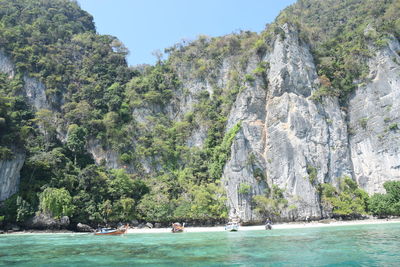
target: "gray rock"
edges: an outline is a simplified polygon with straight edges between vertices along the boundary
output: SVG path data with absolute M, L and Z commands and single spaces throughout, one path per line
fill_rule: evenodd
M 10 59 L 4 52 L 0 50 L 0 72 L 7 74 L 10 78 L 13 78 L 15 74 L 15 67 L 11 60 Z
M 45 85 L 36 78 L 33 78 L 26 75 L 25 74 L 23 78 L 24 82 L 24 89 L 28 101 L 36 110 L 43 109 L 49 109 L 49 106 L 45 92 Z M 11 60 L 4 52 L 0 50 L 0 72 L 7 74 L 11 78 L 13 78 L 15 74 L 15 65 Z
M 291 208 L 282 213 L 283 220 L 303 220 L 307 217 L 314 218 L 320 218 L 329 215 L 320 206 L 317 188 L 308 180 L 307 166 L 312 166 L 318 170 L 317 183 L 330 182 L 335 183 L 338 177 L 352 173 L 347 137 L 347 130 L 345 117 L 336 98 L 326 98 L 323 103 L 317 103 L 309 98 L 315 89 L 319 86 L 313 58 L 308 47 L 300 42 L 296 29 L 284 24 L 285 39 L 278 38 L 275 43 L 273 51 L 262 60 L 270 62 L 270 70 L 265 74 L 268 78 L 268 88 L 265 92 L 262 81 L 258 79 L 253 85 L 246 88 L 238 97 L 231 111 L 228 122 L 228 128 L 241 121 L 242 128 L 236 136 L 231 149 L 231 159 L 225 164 L 223 179 L 226 188 L 231 217 L 239 217 L 243 222 L 262 221 L 262 217 L 253 210 L 252 200 L 255 195 L 264 195 L 265 190 L 275 185 L 284 190 L 285 197 L 289 200 Z M 239 188 L 243 184 L 251 185 L 251 190 L 246 194 L 239 193 Z
M 21 228 L 17 225 L 12 225 L 11 228 L 12 231 L 21 231 Z
M 376 56 L 370 60 L 370 83 L 360 86 L 350 100 L 348 114 L 342 111 L 336 97 L 327 97 L 318 103 L 309 97 L 319 85 L 314 62 L 308 46 L 299 41 L 297 30 L 292 26 L 284 25 L 285 39 L 277 38 L 273 51 L 262 60 L 270 62 L 270 68 L 266 74 L 268 78 L 268 87 L 265 92 L 262 88 L 262 81 L 258 79 L 239 94 L 229 116 L 227 130 L 241 120 L 242 128 L 235 138 L 231 148 L 231 158 L 224 167 L 223 183 L 226 188 L 231 217 L 238 217 L 244 222 L 258 221 L 262 219 L 253 211 L 252 200 L 255 195 L 264 195 L 265 189 L 276 185 L 285 191 L 284 195 L 289 201 L 290 208 L 282 212 L 283 220 L 303 220 L 308 217 L 316 220 L 330 216 L 330 211 L 322 208 L 315 184 L 328 182 L 337 186 L 339 177 L 348 176 L 356 179 L 359 185 L 369 193 L 383 192 L 383 182 L 390 180 L 400 180 L 400 132 L 396 126 L 400 127 L 400 68 L 399 43 L 394 37 L 389 43 L 388 47 L 377 51 Z M 307 166 L 313 166 L 317 171 L 316 181 L 311 184 L 307 171 Z M 251 190 L 246 194 L 241 194 L 237 191 L 241 184 L 251 185 Z M 347 114 L 351 131 L 348 133 Z
M 78 223 L 76 227 L 77 231 L 80 232 L 93 232 L 94 230 L 93 228 L 88 225 L 80 223 Z
M 160 223 L 155 223 L 154 226 L 154 228 L 161 228 L 162 226 L 162 224 Z
M 15 152 L 13 159 L 7 160 L 0 160 L 0 202 L 8 198 L 17 192 L 20 180 L 20 171 L 24 163 L 25 158 L 25 154 L 21 153 Z
M 99 140 L 93 139 L 89 139 L 88 141 L 87 148 L 89 153 L 91 153 L 96 163 L 100 165 L 103 161 L 105 161 L 108 168 L 122 168 L 122 166 L 119 161 L 119 156 L 116 152 L 111 149 L 104 149 L 102 144 L 101 144 Z
M 398 54 L 400 47 L 399 43 L 394 37 L 389 43 L 388 47 L 377 51 L 374 57 L 370 59 L 369 65 L 370 71 L 369 78 L 371 82 L 365 85 L 360 85 L 352 97 L 349 102 L 349 126 L 353 133 L 350 137 L 351 155 L 354 168 L 354 175 L 359 185 L 369 193 L 384 193 L 383 183 L 390 180 L 400 180 L 400 131 L 396 129 L 396 125 L 400 128 L 400 57 Z
M 26 226 L 29 228 L 35 229 L 46 230 L 46 229 L 53 230 L 65 228 L 69 225 L 69 219 L 67 216 L 61 217 L 64 219 L 55 219 L 48 215 L 49 214 L 47 214 L 41 213 L 37 214 L 26 222 Z
M 49 109 L 49 107 L 47 99 L 45 92 L 45 88 L 44 84 L 39 81 L 35 78 L 32 78 L 26 75 L 23 77 L 25 85 L 24 87 L 27 97 L 27 98 L 30 104 L 35 107 L 36 110 L 45 109 Z
M 70 223 L 70 220 L 68 216 L 64 216 L 60 218 L 60 225 L 62 228 L 66 228 Z
M 131 226 L 135 226 L 135 227 L 139 225 L 139 224 L 138 220 L 135 219 L 131 221 Z
M 148 222 L 148 223 L 145 224 L 146 227 L 151 229 L 152 227 L 153 229 L 153 224 Z

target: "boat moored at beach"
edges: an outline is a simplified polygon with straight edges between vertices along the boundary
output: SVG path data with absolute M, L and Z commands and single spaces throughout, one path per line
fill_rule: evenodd
M 225 229 L 226 231 L 235 232 L 239 230 L 239 223 L 234 221 L 230 221 L 232 222 L 228 222 L 225 227 Z
M 115 228 L 102 228 L 95 232 L 94 235 L 121 235 L 126 233 L 128 229 L 128 225 L 125 226 L 117 229 Z
M 173 223 L 172 226 L 172 230 L 171 228 L 172 233 L 179 233 L 184 231 L 184 224 L 182 225 L 179 223 Z

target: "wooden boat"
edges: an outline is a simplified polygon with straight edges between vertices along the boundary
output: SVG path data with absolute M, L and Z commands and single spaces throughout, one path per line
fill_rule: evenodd
M 113 228 L 102 228 L 94 233 L 96 235 L 121 235 L 126 233 L 128 229 L 128 226 L 125 226 L 125 227 L 117 229 Z
M 184 231 L 184 224 L 182 225 L 179 223 L 173 223 L 172 226 L 171 232 L 174 233 L 179 233 Z
M 228 222 L 225 227 L 225 229 L 226 231 L 235 232 L 239 230 L 239 224 L 238 222 L 230 221 L 232 222 Z

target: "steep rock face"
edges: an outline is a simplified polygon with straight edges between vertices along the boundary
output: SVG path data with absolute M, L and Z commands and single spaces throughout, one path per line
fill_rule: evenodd
M 43 109 L 49 109 L 49 107 L 45 91 L 45 87 L 44 84 L 35 78 L 30 77 L 27 75 L 23 75 L 24 87 L 24 91 L 26 95 L 28 101 L 36 110 Z M 0 49 L 0 72 L 7 74 L 11 78 L 15 77 L 15 66 L 11 59 L 2 51 Z
M 118 158 L 119 158 L 117 153 L 110 149 L 103 149 L 102 145 L 96 140 L 92 139 L 88 140 L 87 148 L 88 152 L 92 155 L 94 160 L 95 160 L 96 164 L 100 165 L 101 164 L 104 162 L 108 168 L 118 168 L 120 167 L 120 163 L 118 162 Z
M 261 79 L 257 79 L 252 85 L 248 85 L 238 96 L 230 114 L 227 125 L 227 131 L 237 123 L 241 121 L 241 128 L 234 140 L 231 150 L 231 158 L 224 167 L 223 182 L 226 189 L 230 211 L 230 217 L 238 216 L 247 221 L 255 219 L 251 208 L 252 196 L 262 194 L 267 186 L 265 179 L 256 175 L 258 169 L 265 173 L 265 160 L 263 156 L 263 152 L 265 145 L 265 114 L 266 96 L 265 85 Z M 255 68 L 258 60 L 255 56 L 250 62 L 248 68 L 248 72 Z M 240 192 L 240 188 L 247 185 L 251 186 L 250 192 L 244 194 Z
M 184 64 L 176 69 L 179 79 L 183 82 L 181 87 L 185 90 L 179 90 L 176 95 L 175 102 L 171 104 L 169 110 L 174 110 L 173 117 L 169 116 L 175 120 L 181 120 L 185 114 L 193 111 L 195 106 L 198 102 L 198 97 L 200 93 L 207 91 L 210 97 L 213 97 L 214 91 L 214 87 L 225 88 L 229 80 L 229 72 L 236 63 L 233 57 L 228 57 L 223 60 L 220 68 L 211 75 L 209 72 L 209 75 L 214 77 L 210 79 L 204 78 L 194 77 L 192 73 L 196 72 L 196 68 L 190 64 Z M 187 141 L 187 145 L 190 147 L 202 147 L 207 135 L 208 125 L 200 123 L 196 129 L 192 132 Z
M 0 160 L 0 201 L 4 200 L 16 193 L 18 189 L 20 178 L 20 171 L 24 163 L 25 158 L 25 154 L 21 153 L 15 153 L 14 159 L 8 160 Z
M 387 48 L 377 51 L 375 57 L 371 59 L 369 64 L 370 72 L 369 77 L 372 81 L 365 86 L 360 86 L 349 102 L 349 125 L 352 130 L 350 137 L 351 152 L 351 156 L 354 167 L 354 175 L 360 186 L 366 190 L 370 194 L 384 191 L 382 184 L 386 181 L 391 180 L 400 180 L 400 64 L 400 55 L 399 57 L 400 46 L 398 40 L 392 39 Z
M 237 135 L 232 148 L 232 157 L 225 167 L 224 178 L 227 188 L 231 214 L 235 213 L 245 221 L 256 221 L 261 219 L 251 208 L 251 200 L 254 195 L 264 194 L 265 188 L 272 188 L 273 184 L 285 190 L 285 196 L 289 201 L 292 210 L 281 215 L 287 219 L 303 219 L 307 217 L 319 218 L 325 215 L 320 206 L 319 196 L 315 187 L 315 183 L 335 182 L 336 178 L 345 175 L 351 175 L 351 167 L 347 139 L 347 131 L 345 117 L 340 108 L 336 99 L 327 99 L 322 103 L 316 103 L 310 99 L 311 93 L 318 84 L 317 76 L 312 56 L 307 46 L 300 42 L 297 31 L 287 25 L 282 28 L 285 32 L 285 38 L 276 40 L 272 53 L 266 56 L 265 60 L 270 61 L 270 69 L 268 73 L 268 88 L 266 93 L 257 87 L 248 89 L 247 94 L 253 94 L 252 97 L 240 95 L 232 112 L 228 126 L 235 120 L 242 119 L 242 131 Z M 244 196 L 237 190 L 242 182 L 252 186 L 251 192 Z M 317 181 L 310 181 L 307 171 L 307 166 L 317 169 Z M 261 171 L 263 177 L 257 177 Z
M 10 160 L 0 160 L 0 202 L 6 199 L 17 192 L 19 183 L 20 175 L 20 171 L 24 163 L 25 157 L 25 153 L 15 153 L 15 158 Z M 24 92 L 26 92 L 26 96 L 29 103 L 36 108 L 36 110 L 47 108 L 49 107 L 46 99 L 45 88 L 43 84 L 35 78 L 32 78 L 26 75 L 25 74 L 23 78 L 24 82 Z M 7 74 L 10 78 L 14 78 L 15 72 L 15 66 L 8 56 L 0 50 L 0 72 Z
M 271 69 L 269 76 L 270 83 L 266 111 L 266 139 L 265 156 L 267 164 L 267 176 L 272 183 L 285 190 L 289 203 L 294 205 L 292 211 L 285 215 L 294 219 L 303 219 L 307 216 L 317 218 L 325 215 L 320 206 L 318 193 L 315 187 L 315 183 L 335 182 L 336 178 L 345 175 L 351 175 L 351 170 L 347 140 L 347 131 L 344 114 L 341 112 L 336 99 L 326 99 L 322 104 L 311 100 L 310 96 L 315 88 L 319 85 L 317 81 L 317 76 L 312 56 L 307 46 L 300 42 L 297 32 L 287 25 L 283 28 L 285 32 L 285 41 L 278 40 L 275 44 L 274 50 L 270 57 Z M 306 167 L 317 169 L 317 181 L 312 181 Z
M 25 158 L 24 154 L 16 154 L 15 159 L 7 160 L 0 160 L 0 202 L 6 199 L 17 192 L 20 178 L 20 170 L 24 162 L 24 158 Z M 15 67 L 11 60 L 6 56 L 4 52 L 0 50 L 0 72 L 7 74 L 9 78 L 13 78 L 15 74 Z
M 27 98 L 29 102 L 36 110 L 45 109 L 49 109 L 49 107 L 45 91 L 45 87 L 43 83 L 39 81 L 35 78 L 32 78 L 26 75 L 25 74 L 23 78 L 24 82 L 24 90 L 26 93 Z
M 9 58 L 9 57 L 6 56 L 4 52 L 0 50 L 0 72 L 7 74 L 10 78 L 14 77 L 15 73 L 15 69 L 14 65 Z

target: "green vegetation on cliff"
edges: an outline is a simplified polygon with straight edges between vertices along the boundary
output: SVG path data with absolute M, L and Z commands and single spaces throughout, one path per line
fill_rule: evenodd
M 17 91 L 22 87 L 18 79 L 10 79 L 4 74 L 0 74 L 0 160 L 13 158 L 13 150 L 25 144 L 25 141 L 29 136 L 32 129 L 30 122 L 34 115 L 22 97 L 17 95 L 13 92 Z
M 261 215 L 266 218 L 279 218 L 281 213 L 288 205 L 288 201 L 283 196 L 284 190 L 275 185 L 274 184 L 271 191 L 267 191 L 265 195 L 258 195 L 253 197 L 253 201 L 255 205 L 255 210 Z
M 367 214 L 368 208 L 368 203 L 369 197 L 367 193 L 363 190 L 359 188 L 356 182 L 349 177 L 344 177 L 339 179 L 339 188 L 336 188 L 330 184 L 326 183 L 319 185 L 319 189 L 322 202 L 322 204 L 327 211 L 331 211 L 334 216 L 341 217 L 348 217 L 352 218 Z
M 281 13 L 277 20 L 260 34 L 243 31 L 225 36 L 211 38 L 203 36 L 189 43 L 178 44 L 166 50 L 170 58 L 158 61 L 154 66 L 128 67 L 125 60 L 128 51 L 116 37 L 96 34 L 92 17 L 71 0 L 0 0 L 0 48 L 15 64 L 15 74 L 12 78 L 0 73 L 0 160 L 11 159 L 17 151 L 26 152 L 26 160 L 22 169 L 19 193 L 0 204 L 0 219 L 7 223 L 22 223 L 37 212 L 47 213 L 55 217 L 69 215 L 73 223 L 99 224 L 137 219 L 156 222 L 186 219 L 198 222 L 218 221 L 227 219 L 226 196 L 221 184 L 224 167 L 229 158 L 232 144 L 241 127 L 240 122 L 227 129 L 228 117 L 237 96 L 249 85 L 257 85 L 268 91 L 267 76 L 270 63 L 261 60 L 271 49 L 276 38 L 286 38 L 281 26 L 287 22 L 299 28 L 301 41 L 306 42 L 311 46 L 317 65 L 321 87 L 315 92 L 313 99 L 318 100 L 327 95 L 339 96 L 343 104 L 356 87 L 356 82 L 365 79 L 368 69 L 365 62 L 371 54 L 369 47 L 381 47 L 390 38 L 400 36 L 399 1 L 377 0 L 359 0 L 333 1 L 301 0 Z M 320 185 L 322 201 L 338 216 L 353 216 L 367 212 L 367 197 L 351 179 L 344 179 L 338 189 L 326 184 Z M 252 198 L 256 209 L 262 216 L 278 216 L 288 205 L 283 189 L 273 186 L 271 192 Z M 26 77 L 33 77 L 45 85 L 48 105 L 37 108 L 32 107 L 24 89 Z M 370 199 L 370 209 L 374 214 L 383 215 L 394 214 L 396 209 L 382 210 L 382 203 L 389 201 L 387 195 L 377 195 Z M 190 81 L 200 82 L 206 86 L 193 93 L 183 86 Z M 317 187 L 317 169 L 307 165 L 308 180 Z M 239 194 L 249 194 L 252 185 L 243 184 Z M 191 104 L 191 108 L 182 110 L 177 108 L 186 101 Z M 231 68 L 222 73 L 226 58 L 230 61 Z M 228 77 L 226 85 L 217 82 L 221 75 Z M 267 180 L 259 168 L 255 176 Z M 389 128 L 395 131 L 394 123 Z
M 38 211 L 57 217 L 68 215 L 72 221 L 93 224 L 138 219 L 159 222 L 185 218 L 198 221 L 221 220 L 227 217 L 224 194 L 219 183 L 224 165 L 230 154 L 230 146 L 241 125 L 235 126 L 225 134 L 226 117 L 234 100 L 229 92 L 224 92 L 220 97 L 198 96 L 199 103 L 193 112 L 187 112 L 181 121 L 174 121 L 169 116 L 160 116 L 160 110 L 164 113 L 173 100 L 173 93 L 183 89 L 177 75 L 173 55 L 170 60 L 160 61 L 154 66 L 146 66 L 142 69 L 127 68 L 125 57 L 128 51 L 115 37 L 96 34 L 92 18 L 89 14 L 81 10 L 75 1 L 63 0 L 48 1 L 44 0 L 32 1 L 28 0 L 2 1 L 0 3 L 0 44 L 4 52 L 15 64 L 15 75 L 12 79 L 1 73 L 0 80 L 0 159 L 11 159 L 16 151 L 25 151 L 27 157 L 21 173 L 20 192 L 0 205 L 0 212 L 6 222 L 22 222 Z M 94 141 L 100 149 L 116 151 L 120 166 L 128 165 L 137 175 L 129 174 L 124 170 L 116 170 L 94 165 L 94 161 L 87 151 Z M 48 105 L 34 111 L 23 91 L 25 75 L 36 78 L 45 85 Z M 190 148 L 185 139 L 198 127 L 199 119 L 209 126 L 205 148 Z M 146 111 L 145 121 L 139 122 L 133 115 L 136 109 Z M 209 49 L 209 53 L 220 54 L 219 45 Z M 59 138 L 59 134 L 64 135 L 62 143 Z
M 388 40 L 393 36 L 398 39 L 400 35 L 400 2 L 396 0 L 345 0 L 341 1 L 333 0 L 299 0 L 281 13 L 277 20 L 280 24 L 288 22 L 296 25 L 300 30 L 302 39 L 312 46 L 313 53 L 316 60 L 321 87 L 314 94 L 315 99 L 329 95 L 338 96 L 345 105 L 348 95 L 353 92 L 361 81 L 366 79 L 368 72 L 367 59 L 372 56 L 371 47 L 381 47 L 386 45 Z

